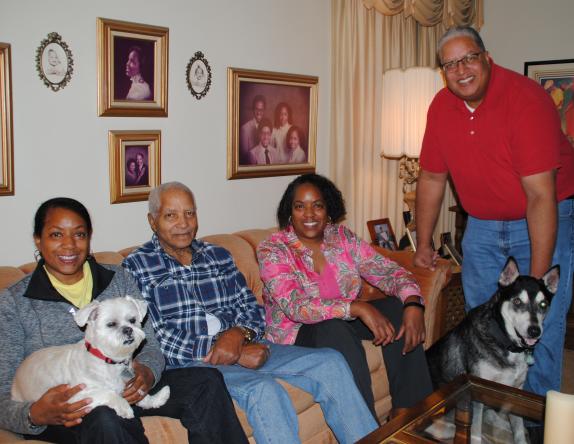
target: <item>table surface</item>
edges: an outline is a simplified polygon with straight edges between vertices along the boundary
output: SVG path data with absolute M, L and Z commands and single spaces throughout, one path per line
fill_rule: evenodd
M 449 384 L 440 388 L 403 414 L 393 419 L 359 441 L 360 444 L 373 444 L 377 443 L 396 444 L 459 442 L 469 442 L 470 424 L 472 417 L 470 402 L 480 402 L 489 407 L 496 409 L 503 409 L 507 412 L 535 421 L 543 421 L 545 398 L 528 392 L 469 375 L 461 375 Z M 433 424 L 448 423 L 453 423 L 453 418 L 448 419 L 448 413 L 456 411 L 456 436 L 446 440 L 434 439 L 428 432 L 428 427 Z M 466 413 L 467 417 L 461 421 L 461 416 Z M 450 429 L 454 434 L 454 425 Z

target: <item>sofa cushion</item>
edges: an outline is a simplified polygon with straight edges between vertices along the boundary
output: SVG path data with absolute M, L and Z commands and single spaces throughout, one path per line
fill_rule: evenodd
M 263 285 L 259 276 L 259 270 L 254 251 L 250 244 L 245 240 L 238 236 L 230 234 L 218 234 L 202 237 L 202 240 L 222 247 L 229 251 L 233 257 L 235 263 L 239 270 L 245 278 L 248 286 L 253 292 L 260 304 L 263 304 L 262 295 Z
M 25 273 L 21 270 L 19 268 L 7 266 L 0 266 L 0 290 L 6 288 L 15 283 L 25 276 Z

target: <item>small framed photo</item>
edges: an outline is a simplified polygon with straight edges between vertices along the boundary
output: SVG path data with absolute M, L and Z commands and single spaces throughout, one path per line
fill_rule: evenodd
M 462 263 L 462 257 L 454 245 L 450 231 L 449 232 L 441 233 L 440 237 L 441 243 L 441 247 L 444 257 L 449 257 L 454 264 L 460 266 Z
M 13 134 L 12 105 L 11 66 L 11 48 L 10 44 L 4 43 L 0 43 L 0 196 L 14 195 Z
M 161 183 L 161 133 L 158 129 L 150 131 L 109 131 L 110 178 L 110 200 L 111 204 L 147 200 L 150 190 Z
M 97 18 L 98 66 L 98 110 L 100 116 L 133 116 L 164 117 L 168 116 L 168 28 Z
M 212 78 L 211 67 L 201 51 L 197 51 L 188 63 L 186 70 L 186 80 L 188 88 L 193 96 L 198 100 L 205 96 L 209 90 Z
M 574 146 L 574 59 L 560 59 L 554 60 L 525 62 L 524 74 L 538 82 L 548 93 L 552 98 L 555 105 L 560 116 L 563 131 Z
M 228 68 L 228 146 L 227 165 L 228 179 L 234 179 L 302 174 L 315 171 L 316 161 L 317 108 L 318 98 L 318 77 L 232 68 Z
M 398 250 L 398 245 L 390 221 L 387 217 L 382 219 L 372 220 L 367 222 L 367 226 L 369 231 L 372 243 L 389 250 Z
M 73 71 L 73 62 L 72 53 L 67 44 L 58 33 L 53 32 L 48 34 L 47 38 L 41 41 L 40 45 L 36 51 L 36 67 L 39 76 L 45 85 L 53 91 L 58 91 L 63 88 L 70 82 Z

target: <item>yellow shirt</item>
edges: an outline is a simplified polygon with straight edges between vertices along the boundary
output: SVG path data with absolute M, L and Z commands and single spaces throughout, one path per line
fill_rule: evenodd
M 82 308 L 91 302 L 93 285 L 93 280 L 91 270 L 88 262 L 86 261 L 83 266 L 83 278 L 73 284 L 65 284 L 61 282 L 48 271 L 44 265 L 44 268 L 54 288 L 67 300 L 80 309 Z

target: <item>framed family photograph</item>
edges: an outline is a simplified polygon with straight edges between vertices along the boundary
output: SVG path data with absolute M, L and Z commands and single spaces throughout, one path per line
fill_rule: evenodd
M 234 179 L 302 174 L 315 171 L 316 163 L 317 114 L 318 100 L 318 78 L 311 76 L 232 68 L 228 68 L 228 141 L 227 174 L 228 179 Z
M 563 131 L 574 146 L 574 59 L 560 59 L 554 60 L 525 62 L 524 74 L 538 82 L 548 93 L 551 97 L 555 105 L 560 116 Z
M 158 129 L 150 131 L 109 131 L 110 183 L 110 200 L 111 204 L 147 200 L 150 190 L 161 183 L 161 133 Z
M 98 110 L 100 116 L 127 116 L 166 117 L 168 113 L 168 28 L 97 18 L 98 85 Z
M 385 218 L 381 219 L 373 220 L 367 222 L 367 225 L 372 243 L 383 248 L 394 251 L 398 249 L 398 246 L 395 235 L 390 222 L 389 218 Z
M 14 195 L 14 177 L 13 154 L 12 92 L 11 81 L 11 48 L 10 44 L 4 43 L 0 43 L 0 196 Z
M 73 71 L 73 62 L 72 53 L 67 44 L 58 33 L 54 32 L 48 34 L 47 38 L 42 41 L 36 51 L 36 67 L 39 76 L 45 85 L 53 91 L 58 91 L 63 88 L 70 82 Z
M 197 51 L 190 60 L 186 68 L 186 80 L 188 88 L 194 97 L 199 100 L 207 94 L 211 85 L 211 77 L 212 79 L 211 67 L 201 51 Z

